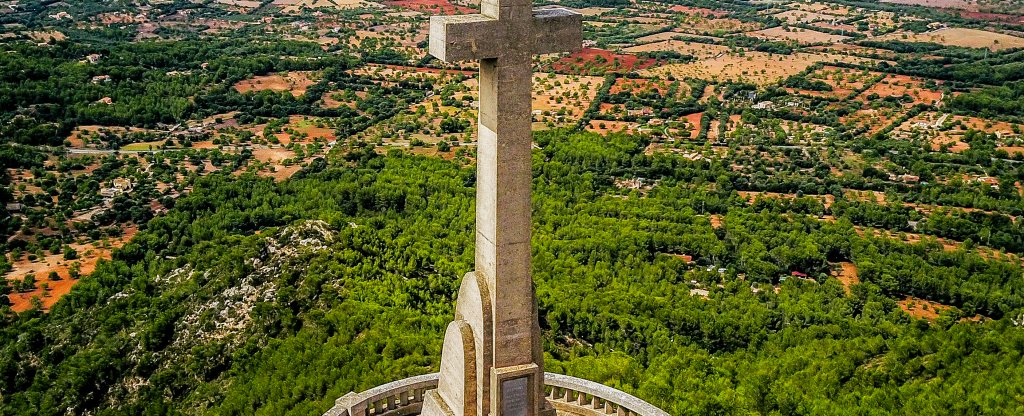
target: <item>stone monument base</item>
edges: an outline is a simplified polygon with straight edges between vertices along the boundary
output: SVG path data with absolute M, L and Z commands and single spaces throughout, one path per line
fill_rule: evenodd
M 665 412 L 640 399 L 621 391 L 586 380 L 552 373 L 544 373 L 545 383 L 542 416 L 671 416 Z M 451 408 L 446 410 L 437 393 L 440 373 L 433 373 L 401 380 L 376 387 L 361 393 L 350 393 L 336 400 L 335 405 L 322 416 L 400 416 L 423 415 L 429 410 L 435 414 L 452 415 Z

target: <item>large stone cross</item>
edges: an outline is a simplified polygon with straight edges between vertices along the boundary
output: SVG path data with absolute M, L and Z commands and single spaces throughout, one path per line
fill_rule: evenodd
M 543 394 L 543 359 L 531 273 L 531 181 L 532 55 L 578 51 L 582 43 L 582 15 L 565 9 L 533 9 L 531 0 L 482 0 L 482 14 L 431 17 L 429 53 L 445 62 L 475 60 L 480 62 L 480 98 L 478 129 L 475 272 L 467 275 L 460 290 L 455 321 L 449 326 L 442 353 L 441 378 L 437 393 L 427 398 L 423 415 L 534 416 L 544 411 Z

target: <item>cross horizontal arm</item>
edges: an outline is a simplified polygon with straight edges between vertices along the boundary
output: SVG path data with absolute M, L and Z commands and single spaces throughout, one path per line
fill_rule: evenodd
M 511 27 L 503 21 L 486 15 L 433 16 L 430 20 L 430 35 L 429 50 L 430 54 L 445 62 L 451 62 L 500 58 L 507 51 L 520 50 L 525 47 L 532 54 L 546 54 L 579 51 L 582 44 L 582 15 L 565 9 L 557 8 L 533 9 L 531 31 L 533 36 L 527 36 L 529 45 L 510 44 L 509 39 L 517 38 L 506 33 Z
M 533 54 L 545 54 L 575 52 L 581 50 L 583 41 L 582 30 L 582 15 L 564 8 L 534 9 L 534 41 Z
M 500 53 L 500 37 L 498 33 L 498 20 L 484 15 L 474 14 L 475 15 L 432 16 L 430 20 L 429 53 L 444 62 L 451 62 L 497 58 Z

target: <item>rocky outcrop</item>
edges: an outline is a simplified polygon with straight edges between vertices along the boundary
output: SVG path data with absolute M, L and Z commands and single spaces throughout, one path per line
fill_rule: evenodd
M 267 331 L 256 320 L 256 309 L 260 307 L 276 307 L 276 296 L 281 287 L 282 274 L 304 273 L 308 258 L 328 249 L 337 235 L 325 221 L 307 221 L 281 230 L 265 238 L 259 255 L 245 260 L 244 270 L 249 271 L 239 279 L 225 279 L 218 270 L 201 270 L 190 264 L 154 278 L 152 284 L 165 294 L 188 292 L 184 301 L 174 306 L 183 308 L 178 319 L 161 327 L 158 323 L 140 321 L 128 336 L 134 348 L 126 358 L 137 366 L 143 361 L 159 363 L 157 371 L 178 368 L 201 368 L 197 378 L 216 378 L 217 372 L 230 367 L 230 357 L 241 346 L 247 344 L 264 345 L 268 339 Z M 136 392 L 148 383 L 147 378 L 136 373 L 125 377 L 108 395 L 107 400 L 110 405 L 138 399 Z M 129 302 L 135 289 L 129 288 L 108 298 L 106 307 L 118 307 L 120 302 Z M 154 347 L 153 336 L 164 339 Z M 203 413 L 201 409 L 196 409 L 197 414 Z

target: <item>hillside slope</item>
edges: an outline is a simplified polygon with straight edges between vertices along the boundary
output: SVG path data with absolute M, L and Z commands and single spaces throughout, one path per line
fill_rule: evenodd
M 718 163 L 642 154 L 646 143 L 636 138 L 553 132 L 538 136 L 542 150 L 535 152 L 535 271 L 549 370 L 587 378 L 629 391 L 675 414 L 1006 414 L 1021 411 L 1017 387 L 1024 378 L 1024 335 L 1009 318 L 1021 311 L 1021 265 L 990 259 L 968 250 L 946 251 L 932 240 L 914 244 L 858 235 L 848 220 L 828 222 L 782 209 L 751 205 L 723 181 L 728 168 Z M 213 175 L 204 179 L 166 215 L 155 220 L 47 314 L 5 315 L 0 336 L 0 415 L 318 414 L 341 395 L 403 377 L 433 371 L 439 356 L 442 330 L 450 318 L 459 276 L 472 267 L 473 170 L 452 162 L 393 153 L 382 157 L 367 153 L 282 183 L 246 176 Z M 912 319 L 895 302 L 916 290 L 956 306 L 931 323 Z M 837 261 L 857 264 L 863 283 L 845 288 L 826 272 Z M 616 188 L 615 178 L 654 177 L 659 185 L 644 192 Z M 811 279 L 778 279 L 792 270 L 804 270 Z M 975 312 L 995 318 L 976 322 L 958 320 Z M 699 264 L 690 266 L 681 257 L 685 253 Z

